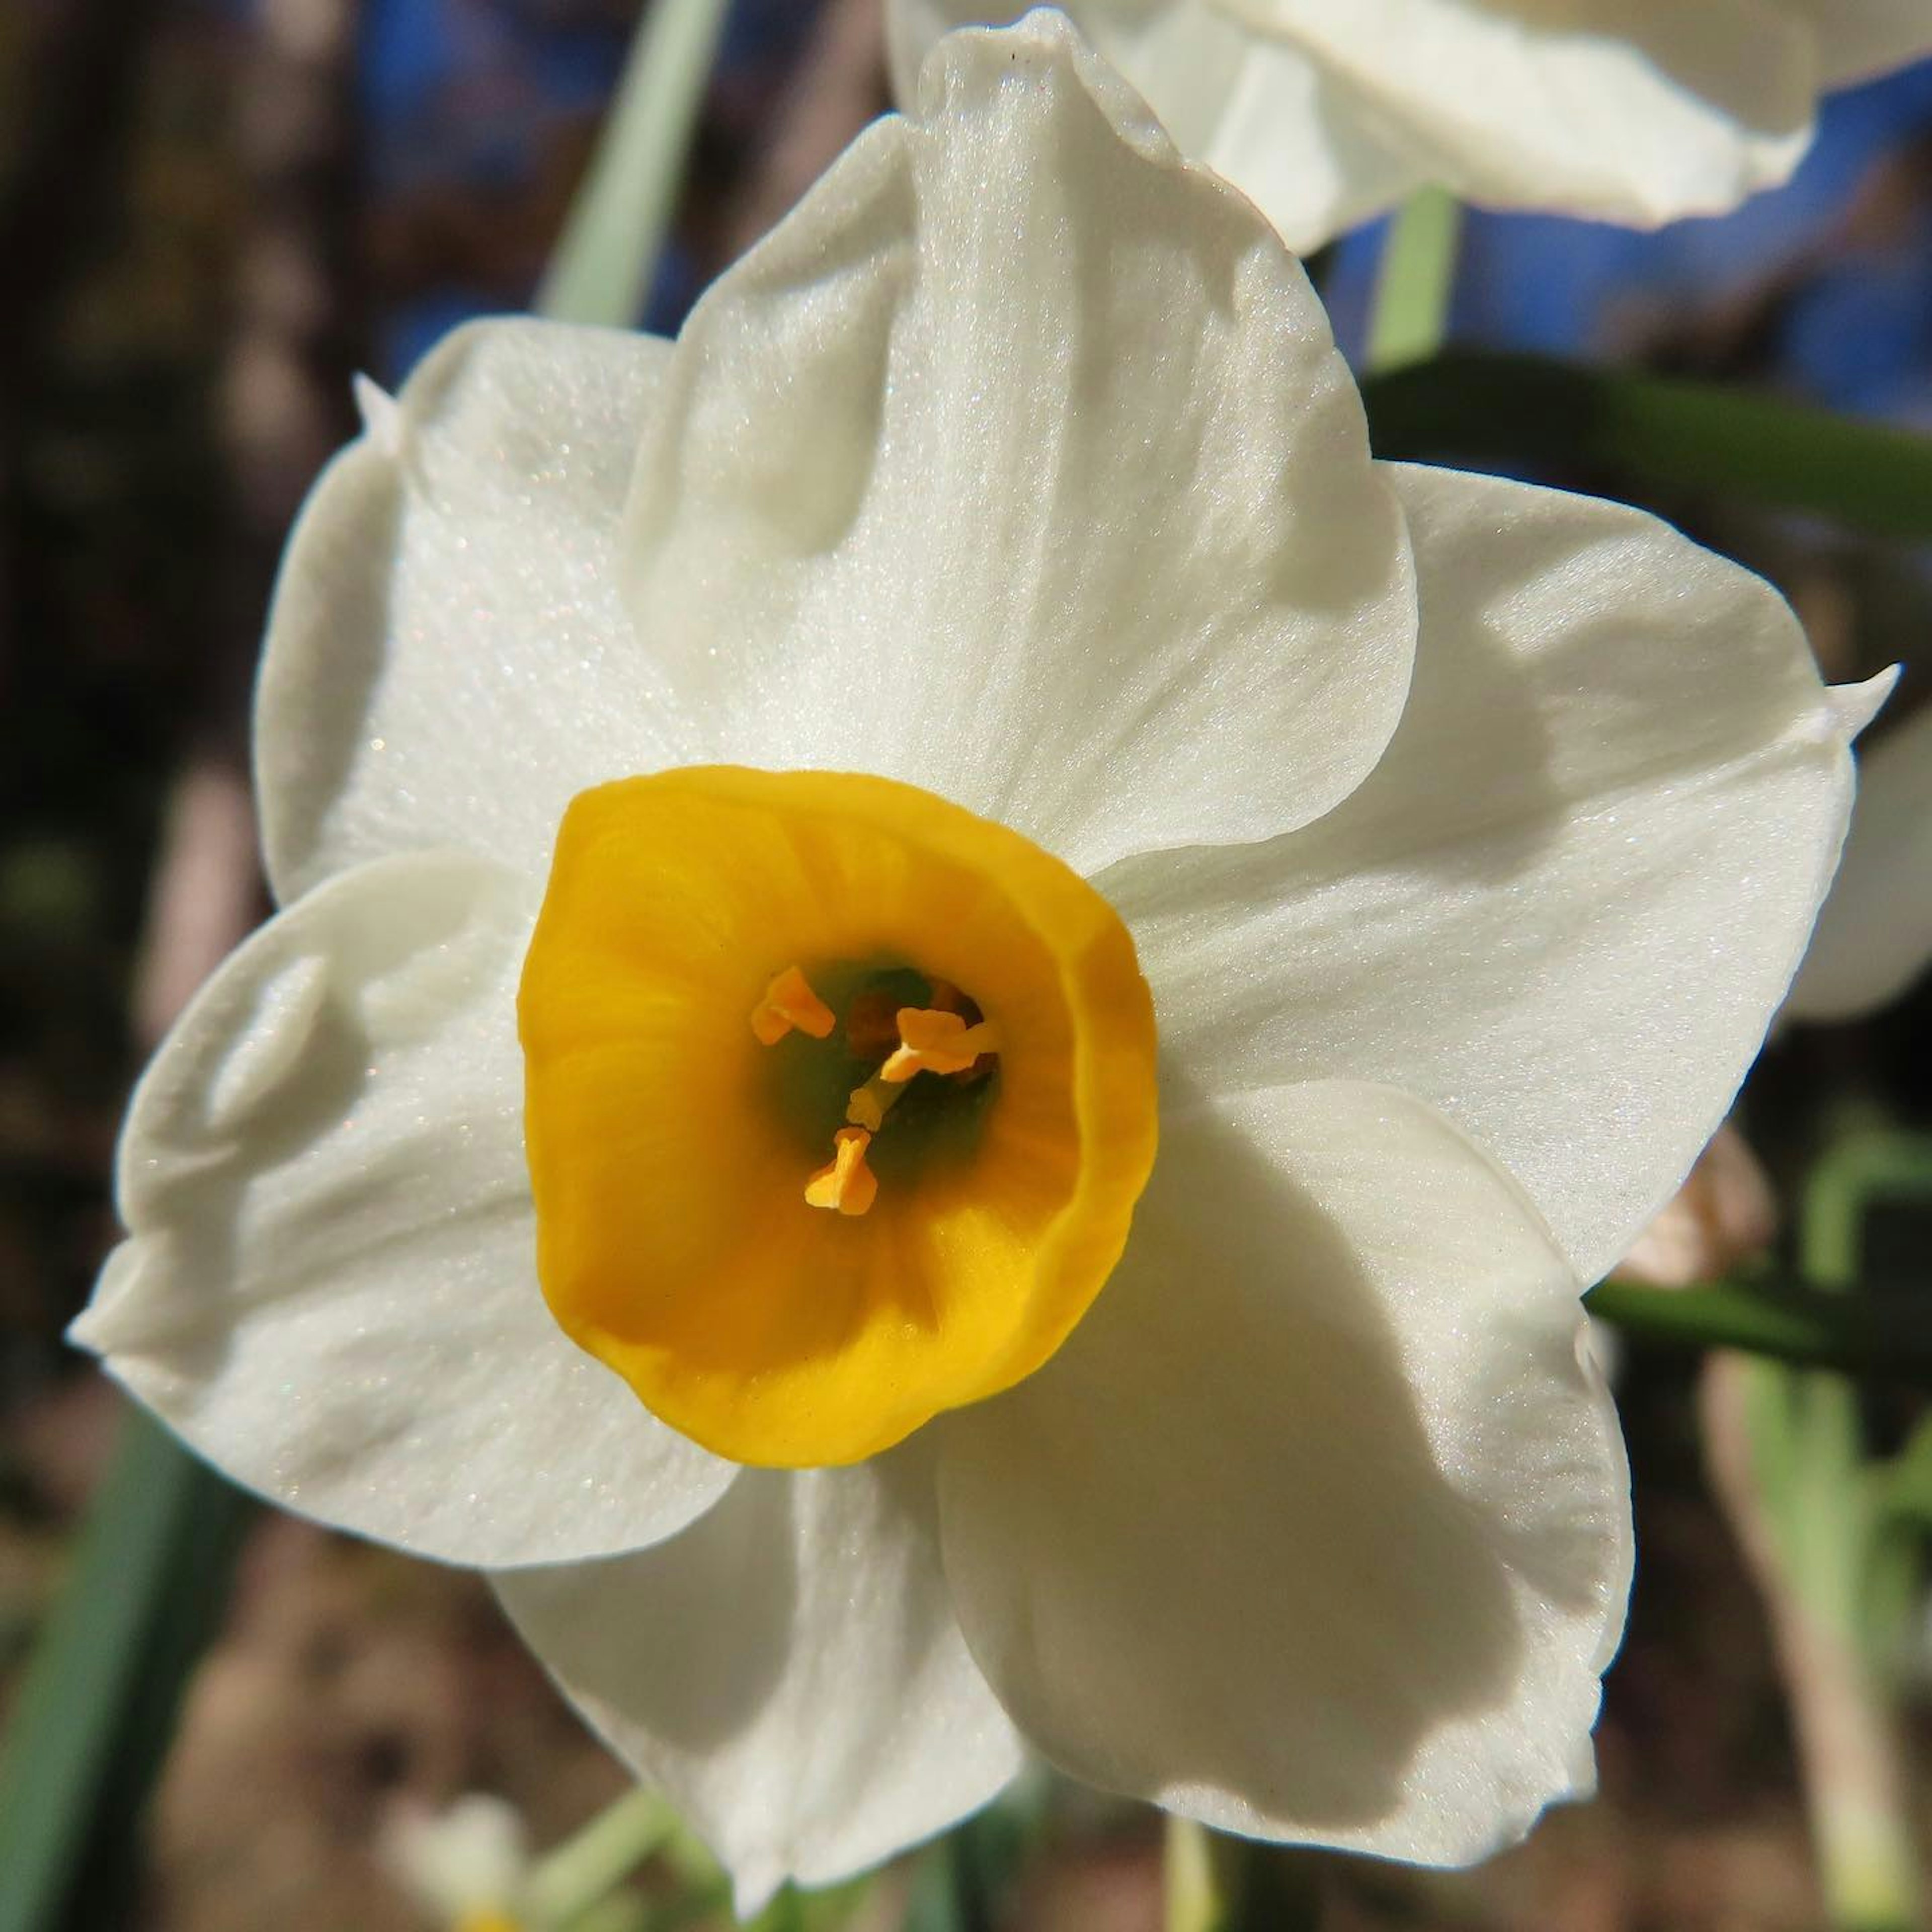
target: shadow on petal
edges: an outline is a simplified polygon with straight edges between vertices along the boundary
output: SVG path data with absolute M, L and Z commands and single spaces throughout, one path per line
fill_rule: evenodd
M 719 1750 L 753 1727 L 781 1682 L 795 1645 L 799 1593 L 794 1479 L 788 1472 L 746 1471 L 718 1504 L 676 1536 L 650 1551 L 593 1563 L 528 1570 L 499 1582 L 508 1606 L 542 1654 L 552 1657 L 570 1695 L 608 1736 L 614 1718 L 645 1724 L 658 1750 L 697 1756 Z
M 1533 1667 L 1516 1558 L 1531 1553 L 1490 1501 L 1451 1479 L 1438 1442 L 1469 1436 L 1466 1418 L 1444 1432 L 1428 1406 L 1458 1393 L 1418 1378 L 1390 1311 L 1400 1306 L 1402 1266 L 1376 1280 L 1348 1232 L 1352 1203 L 1316 1198 L 1257 1151 L 1249 1136 L 1204 1112 L 1166 1142 L 1122 1268 L 1059 1357 L 1011 1394 L 948 1420 L 940 1486 L 944 1552 L 963 1626 L 992 1682 L 1033 1740 L 1074 1774 L 1268 1836 L 1324 1838 L 1430 1858 L 1462 1858 L 1502 1815 L 1522 1824 L 1555 1790 L 1490 1762 L 1472 1762 L 1469 1834 L 1383 1846 L 1377 1827 L 1410 1809 L 1418 1754 L 1440 1734 L 1509 1713 Z M 1536 1583 L 1587 1615 L 1599 1600 L 1595 1569 L 1543 1564 Z M 1532 1217 L 1521 1214 L 1496 1251 L 1498 1269 L 1555 1255 Z M 1581 1390 L 1546 1300 L 1531 1343 L 1551 1353 L 1533 1367 Z M 1412 1180 L 1395 1165 L 1352 1176 L 1356 1187 L 1399 1190 Z M 1414 1204 L 1411 1279 L 1424 1268 L 1427 1199 Z M 1506 1438 L 1485 1460 L 1510 1459 Z

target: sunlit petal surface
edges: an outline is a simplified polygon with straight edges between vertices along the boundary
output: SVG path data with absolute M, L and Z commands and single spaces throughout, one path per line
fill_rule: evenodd
M 1156 995 L 1165 1052 L 1210 1090 L 1341 1075 L 1396 1083 L 1443 1109 L 1522 1181 L 1586 1280 L 1608 1270 L 1682 1178 L 1725 1114 L 1799 958 L 1836 860 L 1850 794 L 1847 730 L 1819 682 L 1797 621 L 1770 587 L 1637 512 L 1589 499 L 1437 470 L 1398 472 L 1421 569 L 1423 630 L 1414 698 L 1386 758 L 1346 805 L 1305 832 L 1262 848 L 1133 862 L 1102 882 L 1132 926 Z

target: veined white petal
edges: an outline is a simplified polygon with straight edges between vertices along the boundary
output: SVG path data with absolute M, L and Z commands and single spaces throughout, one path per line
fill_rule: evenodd
M 713 286 L 687 324 L 667 380 L 664 418 L 640 460 L 626 542 L 639 628 L 740 762 L 872 771 L 916 782 L 1018 828 L 1083 870 L 1133 850 L 1264 836 L 1328 810 L 1370 770 L 1399 714 L 1412 651 L 1413 586 L 1400 516 L 1367 458 L 1359 401 L 1305 278 L 1252 207 L 1207 172 L 1186 168 L 1138 103 L 1054 15 L 1040 12 L 1008 34 L 952 36 L 928 64 L 917 118 L 886 120 L 865 134 L 780 229 Z
M 984 1804 L 1020 1767 L 1018 1739 L 960 1640 L 938 1562 L 927 1455 L 919 1444 L 846 1470 L 745 1472 L 721 1504 L 685 1534 L 644 1555 L 518 1574 L 494 1580 L 509 1616 L 584 1717 L 645 1782 L 661 1787 L 732 1873 L 740 1916 L 749 1918 L 782 1881 L 826 1883 L 866 1868 Z
M 292 534 L 274 599 L 256 709 L 256 764 L 270 877 L 284 902 L 346 867 L 393 851 L 452 845 L 484 854 L 542 878 L 565 802 L 578 790 L 606 779 L 708 754 L 710 742 L 686 722 L 634 635 L 618 597 L 619 516 L 638 448 L 652 424 L 669 345 L 650 337 L 517 320 L 475 323 L 447 338 L 323 475 Z
M 1392 142 L 1352 85 L 1338 80 L 1291 41 L 1256 28 L 1220 0 L 1070 0 L 1067 10 L 1094 49 L 1142 92 L 1180 152 L 1223 175 L 1261 210 L 1292 250 L 1306 255 L 1338 233 L 1396 204 L 1429 178 L 1426 169 Z M 888 0 L 888 40 L 895 92 L 902 103 L 915 100 L 920 65 L 943 33 L 976 23 L 1010 22 L 1028 11 L 1027 0 Z
M 1239 81 L 1242 67 L 1256 43 L 1252 32 L 1212 0 L 1128 0 L 1128 3 L 1066 8 L 1091 48 L 1144 94 L 1169 137 L 1184 155 L 1206 160 L 1228 95 Z M 916 101 L 920 70 L 934 44 L 945 32 L 972 26 L 1010 24 L 1033 10 L 1028 0 L 892 0 L 887 13 L 888 51 L 896 97 L 908 106 Z
M 1129 922 L 1156 1001 L 1165 1052 L 1210 1090 L 1338 1075 L 1399 1084 L 1443 1109 L 1522 1182 L 1586 1280 L 1607 1270 L 1674 1190 L 1724 1114 L 1796 967 L 1834 868 L 1852 792 L 1846 736 L 1794 617 L 1769 586 L 1633 509 L 1444 470 L 1396 472 L 1418 551 L 1424 619 L 1414 688 L 1402 725 L 1373 777 L 1335 814 L 1267 848 L 1137 860 L 1099 882 Z
M 1077 2 L 1070 10 L 1094 49 L 1142 92 L 1179 150 L 1228 178 L 1262 211 L 1292 250 L 1302 254 L 1399 201 L 1428 178 L 1425 168 L 1392 145 L 1350 85 L 1337 80 L 1290 41 L 1256 31 L 1221 0 L 1127 0 L 1127 4 Z M 1028 10 L 1012 0 L 893 0 L 888 10 L 889 42 L 898 98 L 914 100 L 920 64 L 942 32 L 982 21 L 1012 20 Z
M 1288 39 L 1352 91 L 1393 146 L 1434 178 L 1470 200 L 1652 225 L 1696 212 L 1720 211 L 1788 176 L 1808 141 L 1817 82 L 1814 35 L 1769 0 L 1221 0 L 1260 32 Z
M 1060 1353 L 1014 1391 L 937 1424 L 944 1559 L 967 1640 L 1026 1735 L 1072 1773 L 1235 1831 L 1445 1864 L 1475 1859 L 1522 1834 L 1546 1804 L 1588 1789 L 1598 1682 L 1620 1632 L 1631 1555 L 1627 1480 L 1613 1408 L 1580 1349 L 1583 1322 L 1574 1276 L 1514 1183 L 1429 1108 L 1395 1091 L 1340 1082 L 1267 1090 L 1190 1108 L 1164 1122 L 1162 1149 L 1120 1269 Z
M 503 1566 L 634 1550 L 679 1530 L 724 1490 L 733 1471 L 655 1420 L 619 1379 L 563 1337 L 541 1299 L 521 1136 L 522 1068 L 514 1035 L 514 991 L 535 904 L 518 876 L 472 856 L 405 854 L 349 872 L 291 907 L 237 952 L 193 1002 L 136 1089 L 119 1151 L 118 1204 L 130 1232 L 72 1333 L 119 1381 L 218 1468 L 290 1509 L 430 1557 Z
M 1932 964 L 1932 708 L 1927 708 L 1860 754 L 1857 799 L 1840 866 L 1784 1012 L 1789 1018 L 1814 1021 L 1845 1020 L 1875 1010 L 1898 996 Z
M 1837 38 L 1812 24 L 1821 0 L 1066 0 L 1078 27 L 1147 98 L 1185 153 L 1223 172 L 1261 207 L 1294 248 L 1305 252 L 1432 180 L 1474 200 L 1652 225 L 1687 214 L 1723 209 L 1788 176 L 1808 142 L 1823 40 L 1826 80 L 1877 68 L 1924 44 L 1886 13 L 1912 0 L 1854 0 L 1858 17 Z M 1015 14 L 1012 0 L 891 0 L 896 83 L 906 100 L 920 56 L 945 28 Z M 1245 57 L 1227 51 L 1231 32 L 1247 37 Z

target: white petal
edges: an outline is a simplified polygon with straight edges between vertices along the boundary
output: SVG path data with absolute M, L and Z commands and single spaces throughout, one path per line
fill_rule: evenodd
M 1295 249 L 1305 253 L 1432 179 L 1472 200 L 1652 225 L 1688 213 L 1721 210 L 1789 175 L 1809 138 L 1820 38 L 1802 15 L 1819 0 L 1587 0 L 1562 10 L 1472 0 L 1070 0 L 1067 10 L 1096 48 L 1143 92 L 1185 154 L 1221 171 L 1262 208 Z M 1010 0 L 893 0 L 894 74 L 904 100 L 917 56 L 945 28 L 1016 13 Z M 1853 64 L 1904 37 L 1894 21 L 1864 26 L 1850 29 Z M 1859 0 L 1880 10 L 1900 0 Z
M 1889 700 L 1900 679 L 1903 667 L 1897 664 L 1858 683 L 1832 686 L 1828 692 L 1842 731 L 1849 742 L 1855 742 L 1877 717 Z
M 1442 1863 L 1470 1861 L 1522 1834 L 1544 1804 L 1588 1787 L 1598 1682 L 1620 1630 L 1630 1556 L 1627 1480 L 1613 1409 L 1582 1353 L 1575 1279 L 1514 1184 L 1438 1117 L 1403 1094 L 1346 1083 L 1318 1083 L 1213 1102 L 1172 1119 L 1121 1268 L 1059 1355 L 1015 1391 L 940 1424 L 942 1550 L 962 1623 L 991 1680 L 1030 1739 L 1075 1774 L 1237 1831 Z
M 1860 755 L 1857 800 L 1841 864 L 1785 1011 L 1790 1018 L 1814 1021 L 1846 1019 L 1876 1010 L 1898 997 L 1932 964 L 1932 709 L 1928 707 Z
M 711 1514 L 679 1538 L 647 1553 L 596 1564 L 521 1571 L 495 1580 L 508 1614 L 588 1721 L 646 1783 L 661 1787 L 733 1874 L 739 1914 L 748 1918 L 787 1877 L 809 1886 L 844 1878 L 944 1828 L 987 1801 L 1020 1767 L 1018 1738 L 966 1652 L 952 1617 L 934 1548 L 929 1463 L 917 1444 L 850 1469 L 797 1472 L 747 1471 Z
M 887 62 L 894 98 L 903 109 L 916 106 L 920 72 L 933 46 L 943 34 L 959 28 L 978 25 L 1006 26 L 1030 10 L 1027 0 L 886 0 L 886 25 Z M 1105 49 L 1089 26 L 1084 29 L 1097 48 Z
M 1794 970 L 1833 868 L 1850 803 L 1851 770 L 1844 734 L 1795 619 L 1771 588 L 1634 510 L 1522 485 L 1416 468 L 1397 472 L 1421 572 L 1423 629 L 1411 706 L 1377 773 L 1335 814 L 1264 849 L 1135 861 L 1099 882 L 1130 923 L 1156 1001 L 1164 1052 L 1210 1090 L 1337 1076 L 1396 1083 L 1437 1105 L 1517 1176 L 1586 1280 L 1607 1270 L 1674 1190 L 1724 1114 Z
M 1094 4 L 1065 9 L 1092 49 L 1143 95 L 1174 144 L 1187 157 L 1214 164 L 1210 152 L 1228 103 L 1258 42 L 1253 33 L 1212 0 L 1156 0 L 1156 4 Z M 1024 0 L 891 0 L 888 16 L 889 46 L 896 98 L 909 112 L 916 106 L 920 71 L 937 40 L 944 32 L 970 25 L 1010 23 L 1030 10 Z
M 514 996 L 534 905 L 516 876 L 464 855 L 418 854 L 371 863 L 305 897 L 243 946 L 193 1003 L 136 1089 L 119 1153 L 119 1208 L 130 1230 L 73 1332 L 129 1390 L 230 1476 L 293 1510 L 428 1556 L 496 1566 L 602 1554 L 646 1545 L 679 1529 L 724 1490 L 731 1471 L 651 1418 L 625 1385 L 562 1336 L 540 1298 L 521 1132 L 522 1068 L 514 1034 Z
M 1235 82 L 1225 95 L 1213 134 L 1201 150 L 1202 158 L 1252 199 L 1298 253 L 1304 254 L 1396 205 L 1434 177 L 1432 157 L 1391 136 L 1388 121 L 1350 80 L 1337 75 L 1294 45 L 1256 37 L 1250 40 Z
M 1785 0 L 1797 16 L 1813 23 L 1817 36 L 1821 70 L 1827 86 L 1840 86 L 1871 76 L 1921 58 L 1932 50 L 1932 7 L 1924 0 Z
M 1652 225 L 1692 213 L 1720 211 L 1788 176 L 1808 142 L 1817 81 L 1814 34 L 1772 0 L 1596 0 L 1560 8 L 1468 0 L 1230 0 L 1258 32 L 1288 40 L 1357 97 L 1364 121 L 1426 174 L 1472 200 Z
M 452 845 L 479 851 L 540 877 L 566 801 L 588 784 L 702 755 L 700 736 L 685 725 L 635 638 L 618 598 L 617 522 L 638 448 L 652 420 L 668 345 L 617 332 L 505 320 L 460 329 L 424 361 L 394 402 L 370 408 L 365 436 L 336 459 L 316 487 L 293 533 L 274 599 L 257 701 L 256 757 L 270 877 L 284 902 L 349 865 L 394 851 Z
M 1363 112 L 1359 92 L 1335 80 L 1293 45 L 1255 31 L 1216 0 L 1155 0 L 1155 4 L 1120 4 L 1120 0 L 1074 0 L 1067 10 L 1094 49 L 1141 92 L 1181 152 L 1227 178 L 1262 210 L 1292 249 L 1301 254 L 1401 200 L 1426 177 Z M 895 89 L 902 104 L 914 100 L 920 64 L 942 32 L 977 22 L 1014 20 L 1028 10 L 1012 0 L 891 0 L 887 17 Z
M 1399 712 L 1412 650 L 1412 584 L 1400 515 L 1367 458 L 1359 402 L 1306 280 L 1253 209 L 1208 173 L 1184 168 L 1138 102 L 1049 14 L 1006 34 L 950 36 L 926 69 L 918 120 L 888 119 L 866 134 L 781 229 L 714 286 L 688 323 L 668 377 L 664 424 L 640 464 L 629 541 L 639 626 L 741 763 L 870 770 L 916 782 L 1018 827 L 1083 869 L 1135 850 L 1263 836 L 1325 811 L 1370 768 Z

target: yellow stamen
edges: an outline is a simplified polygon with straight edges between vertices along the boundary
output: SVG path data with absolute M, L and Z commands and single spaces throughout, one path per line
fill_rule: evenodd
M 762 1045 L 775 1045 L 794 1028 L 814 1039 L 827 1038 L 836 1024 L 834 1012 L 817 996 L 799 968 L 794 964 L 772 979 L 759 1004 L 749 1017 L 752 1032 Z
M 454 1932 L 524 1932 L 520 1921 L 495 1908 L 479 1908 L 464 1911 L 455 1922 Z
M 845 1115 L 846 1120 L 852 1125 L 875 1132 L 882 1126 L 885 1116 L 902 1091 L 901 1086 L 886 1087 L 877 1075 L 850 1094 Z
M 808 1204 L 850 1216 L 862 1216 L 869 1209 L 877 1194 L 877 1179 L 866 1163 L 866 1152 L 872 1136 L 870 1132 L 862 1127 L 848 1127 L 836 1132 L 834 1161 L 810 1177 L 804 1192 Z
M 966 1071 L 981 1055 L 998 1051 L 998 1036 L 991 1023 L 983 1021 L 969 1027 L 960 1015 L 941 1010 L 901 1008 L 897 1016 L 901 1044 L 881 1067 L 879 1078 L 889 1083 L 904 1083 L 920 1071 L 950 1074 Z

